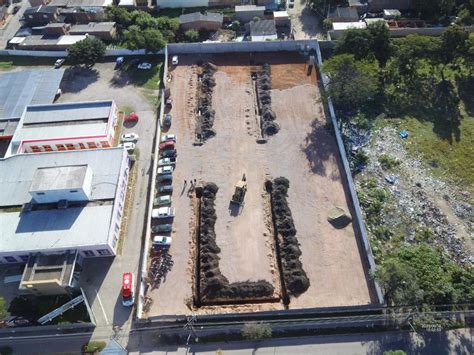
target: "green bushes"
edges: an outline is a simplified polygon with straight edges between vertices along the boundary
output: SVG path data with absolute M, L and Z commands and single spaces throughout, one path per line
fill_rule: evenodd
M 92 341 L 83 346 L 83 353 L 93 354 L 97 354 L 101 351 L 106 347 L 106 343 L 103 341 Z
M 385 154 L 381 154 L 378 159 L 381 166 L 383 170 L 390 170 L 400 165 L 400 161 Z
M 310 283 L 308 278 L 299 259 L 301 252 L 298 241 L 296 237 L 296 231 L 291 212 L 287 200 L 287 193 L 289 186 L 289 180 L 283 177 L 280 177 L 273 180 L 271 189 L 272 199 L 272 209 L 275 222 L 275 227 L 278 238 L 281 262 L 283 271 L 283 276 L 286 287 L 289 294 L 297 296 L 305 292 L 309 287 Z
M 200 297 L 202 301 L 230 300 L 253 299 L 273 296 L 274 288 L 269 282 L 262 280 L 255 282 L 248 281 L 244 282 L 229 283 L 228 279 L 221 273 L 219 266 L 219 258 L 220 249 L 216 243 L 215 224 L 217 219 L 215 207 L 215 199 L 218 188 L 214 183 L 207 183 L 203 189 L 201 201 L 200 240 L 199 244 L 200 252 Z

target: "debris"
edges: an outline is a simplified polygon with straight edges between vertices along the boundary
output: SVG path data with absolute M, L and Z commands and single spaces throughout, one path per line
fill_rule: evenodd
M 342 208 L 337 206 L 329 210 L 327 219 L 329 223 L 330 223 L 336 228 L 341 229 L 347 226 L 352 220 L 351 216 Z
M 393 175 L 388 175 L 386 176 L 385 177 L 385 181 L 386 181 L 391 184 L 394 185 L 397 180 L 395 176 Z
M 404 130 L 403 130 L 399 132 L 399 137 L 403 139 L 407 138 L 409 134 L 408 131 Z

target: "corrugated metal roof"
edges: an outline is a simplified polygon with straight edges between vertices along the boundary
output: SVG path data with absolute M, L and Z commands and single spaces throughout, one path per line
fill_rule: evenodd
M 93 101 L 89 102 L 67 103 L 43 105 L 28 106 L 23 117 L 23 124 L 25 125 L 60 122 L 83 121 L 98 119 L 105 119 L 109 117 L 113 103 L 110 99 L 106 101 Z
M 108 149 L 94 149 L 75 151 L 56 152 L 14 155 L 0 160 L 0 206 L 18 206 L 31 201 L 31 197 L 29 191 L 34 174 L 38 168 L 77 165 L 88 165 L 93 173 L 92 182 L 91 200 L 114 199 L 122 161 L 124 153 L 124 148 L 110 148 Z
M 112 31 L 115 25 L 115 22 L 99 22 L 95 23 L 91 22 L 92 23 L 85 24 L 73 25 L 70 30 L 71 35 L 72 34 L 77 33 L 85 33 L 104 32 L 108 32 Z
M 37 69 L 33 70 L 27 70 L 0 74 L 0 119 L 19 119 L 27 105 L 42 104 L 48 104 L 52 103 L 57 92 L 64 73 L 64 69 Z
M 260 21 L 252 21 L 250 22 L 250 26 L 251 36 L 255 36 L 272 35 L 276 34 L 275 20 L 262 20 Z
M 193 22 L 200 21 L 216 22 L 221 23 L 223 22 L 223 14 L 219 13 L 217 13 L 209 12 L 205 14 L 201 14 L 200 12 L 194 12 L 196 13 L 185 14 L 180 16 L 179 19 L 180 24 Z

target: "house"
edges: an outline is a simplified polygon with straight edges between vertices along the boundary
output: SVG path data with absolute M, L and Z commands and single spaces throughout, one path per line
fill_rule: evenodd
M 216 31 L 222 28 L 223 20 L 223 14 L 210 12 L 203 14 L 199 12 L 194 12 L 196 13 L 184 14 L 179 17 L 180 28 L 184 30 L 194 29 L 200 31 L 198 30 Z
M 384 8 L 385 9 L 395 9 L 403 11 L 409 10 L 413 8 L 413 6 L 414 0 L 368 0 L 369 11 L 372 12 L 382 12 Z
M 256 17 L 260 17 L 258 18 L 263 19 L 264 16 L 265 6 L 247 5 L 244 5 L 240 6 L 235 6 L 235 16 L 234 14 L 235 19 L 241 22 L 242 23 L 246 23 L 251 21 Z
M 48 5 L 50 2 L 50 0 L 28 0 L 28 1 L 32 7 L 38 7 L 42 5 Z
M 57 254 L 69 251 L 78 253 L 81 258 L 115 255 L 120 231 L 130 164 L 127 152 L 122 147 L 108 149 L 93 149 L 59 152 L 14 155 L 0 160 L 0 226 L 0 263 L 26 263 L 33 253 Z
M 156 4 L 158 8 L 180 8 L 201 7 L 208 7 L 209 5 L 209 0 L 156 0 Z
M 275 24 L 275 20 L 262 20 L 258 21 L 250 21 L 250 31 L 251 41 L 258 41 L 275 40 L 278 38 Z
M 27 106 L 20 120 L 6 153 L 6 156 L 18 154 L 79 150 L 102 148 L 110 148 L 113 144 L 117 122 L 117 108 L 114 101 L 93 101 L 85 102 L 39 105 Z
M 348 3 L 349 7 L 356 9 L 359 15 L 361 15 L 367 12 L 368 12 L 368 5 L 367 0 L 348 0 Z
M 329 11 L 328 18 L 331 22 L 357 22 L 359 19 L 359 15 L 356 8 L 348 7 L 338 7 L 340 6 L 333 8 Z
M 68 33 L 72 25 L 64 23 L 60 22 L 62 23 L 50 23 L 46 25 L 43 31 L 43 34 L 47 36 L 59 36 L 64 35 Z
M 42 5 L 35 7 L 31 7 L 25 10 L 23 17 L 24 21 L 30 26 L 38 26 L 45 25 L 51 22 L 58 22 L 59 14 L 59 9 L 55 7 L 51 6 L 46 6 Z
M 64 69 L 36 69 L 32 70 L 27 70 L 4 73 L 0 74 L 0 140 L 10 140 L 13 135 L 25 109 L 28 105 L 43 104 L 51 104 L 55 98 L 64 74 Z
M 91 22 L 87 24 L 83 24 L 73 25 L 69 31 L 70 35 L 92 35 L 103 40 L 110 41 L 115 37 L 116 33 L 116 22 Z
M 104 8 L 100 7 L 70 7 L 66 8 L 60 8 L 60 15 L 64 17 L 64 21 L 68 23 L 83 24 L 87 24 L 91 22 L 101 22 L 105 20 L 106 16 Z
M 18 44 L 14 45 L 16 49 L 25 50 L 35 50 L 54 51 L 68 50 L 73 44 L 85 39 L 88 36 L 84 35 L 64 35 L 59 37 L 55 36 L 33 35 L 25 38 Z

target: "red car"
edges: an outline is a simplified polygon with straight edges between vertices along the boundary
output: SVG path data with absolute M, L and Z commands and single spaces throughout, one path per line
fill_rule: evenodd
M 165 141 L 167 142 L 160 143 L 159 148 L 161 150 L 170 149 L 174 149 L 175 147 L 175 142 L 173 141 Z
M 135 113 L 133 112 L 125 116 L 124 121 L 127 122 L 137 122 L 139 119 L 138 115 Z

